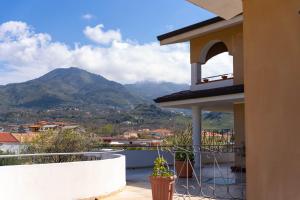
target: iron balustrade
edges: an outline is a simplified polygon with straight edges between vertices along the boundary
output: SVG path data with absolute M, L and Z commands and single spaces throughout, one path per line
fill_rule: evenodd
M 234 78 L 233 73 L 227 73 L 229 74 L 225 74 L 217 75 L 208 77 L 200 78 L 202 79 L 198 81 L 198 84 L 200 84 L 212 82 L 219 81 L 223 80 L 232 79 Z
M 170 152 L 173 156 L 173 161 L 171 169 L 176 176 L 175 183 L 175 195 L 174 199 L 189 199 L 199 197 L 196 199 L 229 199 L 242 200 L 246 199 L 245 190 L 246 192 L 246 176 L 242 166 L 240 166 L 241 169 L 233 172 L 232 167 L 236 164 L 232 161 L 224 162 L 228 153 L 235 153 L 235 161 L 243 161 L 243 156 L 244 147 L 236 147 L 232 149 L 232 152 L 224 152 L 204 147 L 192 147 L 194 146 L 185 147 L 173 146 Z M 179 172 L 174 168 L 176 161 L 176 153 L 185 153 L 185 163 L 192 166 L 193 177 L 179 178 L 180 170 Z M 194 152 L 198 148 L 199 152 L 205 153 L 200 158 L 200 167 L 197 168 L 193 160 L 189 155 Z M 203 160 L 208 158 L 213 161 L 210 163 L 205 163 Z M 162 154 L 159 151 L 165 151 L 157 146 L 158 155 Z M 188 167 L 186 167 L 187 173 L 188 175 Z

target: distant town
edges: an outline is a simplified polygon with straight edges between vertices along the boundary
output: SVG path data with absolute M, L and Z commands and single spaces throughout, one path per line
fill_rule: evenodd
M 36 123 L 16 125 L 14 124 L 2 126 L 0 128 L 0 151 L 8 153 L 19 153 L 27 144 L 31 143 L 34 139 L 43 134 L 50 133 L 58 133 L 64 131 L 73 131 L 80 134 L 84 134 L 88 132 L 86 129 L 78 124 L 73 123 L 69 122 L 47 121 L 37 121 Z M 174 135 L 174 132 L 166 128 L 154 129 L 142 128 L 144 129 L 130 130 L 126 130 L 117 135 L 104 135 L 93 133 L 89 133 L 93 135 L 93 140 L 100 142 L 103 144 L 108 145 L 120 146 L 124 145 L 129 146 L 151 146 L 162 145 L 164 139 Z M 105 126 L 109 128 L 109 125 Z

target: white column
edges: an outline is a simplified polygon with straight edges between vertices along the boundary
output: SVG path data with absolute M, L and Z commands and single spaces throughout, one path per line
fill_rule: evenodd
M 192 109 L 192 130 L 193 142 L 195 162 L 195 167 L 197 168 L 201 167 L 201 154 L 200 150 L 201 140 L 201 119 L 202 117 L 201 108 L 197 106 L 193 106 Z
M 197 85 L 199 81 L 201 81 L 202 76 L 201 72 L 202 74 L 201 69 L 201 64 L 199 63 L 192 63 L 191 66 L 191 86 Z

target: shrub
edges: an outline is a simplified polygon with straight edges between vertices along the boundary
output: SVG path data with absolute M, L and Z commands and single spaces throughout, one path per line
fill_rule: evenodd
M 169 169 L 168 165 L 166 161 L 163 157 L 157 157 L 155 161 L 154 162 L 154 166 L 152 176 L 156 177 L 160 176 L 158 177 L 169 177 L 173 176 L 173 172 L 169 170 Z

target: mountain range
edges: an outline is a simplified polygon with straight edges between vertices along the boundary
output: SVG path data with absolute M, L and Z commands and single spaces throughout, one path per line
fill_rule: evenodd
M 176 92 L 189 89 L 189 85 L 185 84 L 178 84 L 167 82 L 160 82 L 142 81 L 144 82 L 139 82 L 132 84 L 126 84 L 125 86 L 131 93 L 136 95 L 145 100 L 151 100 L 151 101 L 156 98 L 162 96 Z
M 26 108 L 34 108 L 41 109 L 65 106 L 86 106 L 107 107 L 123 109 L 130 109 L 135 107 L 136 105 L 153 103 L 152 99 L 156 98 L 156 97 L 188 88 L 189 85 L 161 82 L 163 83 L 147 82 L 139 82 L 135 84 L 129 84 L 125 85 L 112 81 L 108 80 L 102 76 L 94 74 L 78 68 L 71 67 L 69 68 L 58 68 L 50 72 L 39 78 L 22 83 L 9 84 L 4 86 L 0 86 L 0 106 Z
M 162 109 L 153 103 L 154 98 L 175 92 L 188 89 L 190 85 L 164 82 L 151 82 L 149 81 L 123 85 L 107 79 L 102 76 L 94 74 L 78 68 L 71 67 L 69 68 L 58 68 L 36 79 L 21 83 L 9 84 L 0 86 L 0 125 L 7 123 L 31 123 L 40 120 L 49 120 L 68 121 L 82 124 L 87 127 L 99 127 L 99 125 L 109 123 L 116 124 L 120 124 L 130 121 L 138 128 L 143 127 L 170 127 L 170 125 L 177 127 L 183 127 L 191 121 L 188 111 Z M 227 113 L 221 113 L 205 112 L 203 118 L 204 120 L 203 127 L 208 128 L 227 128 L 232 127 L 232 115 Z

